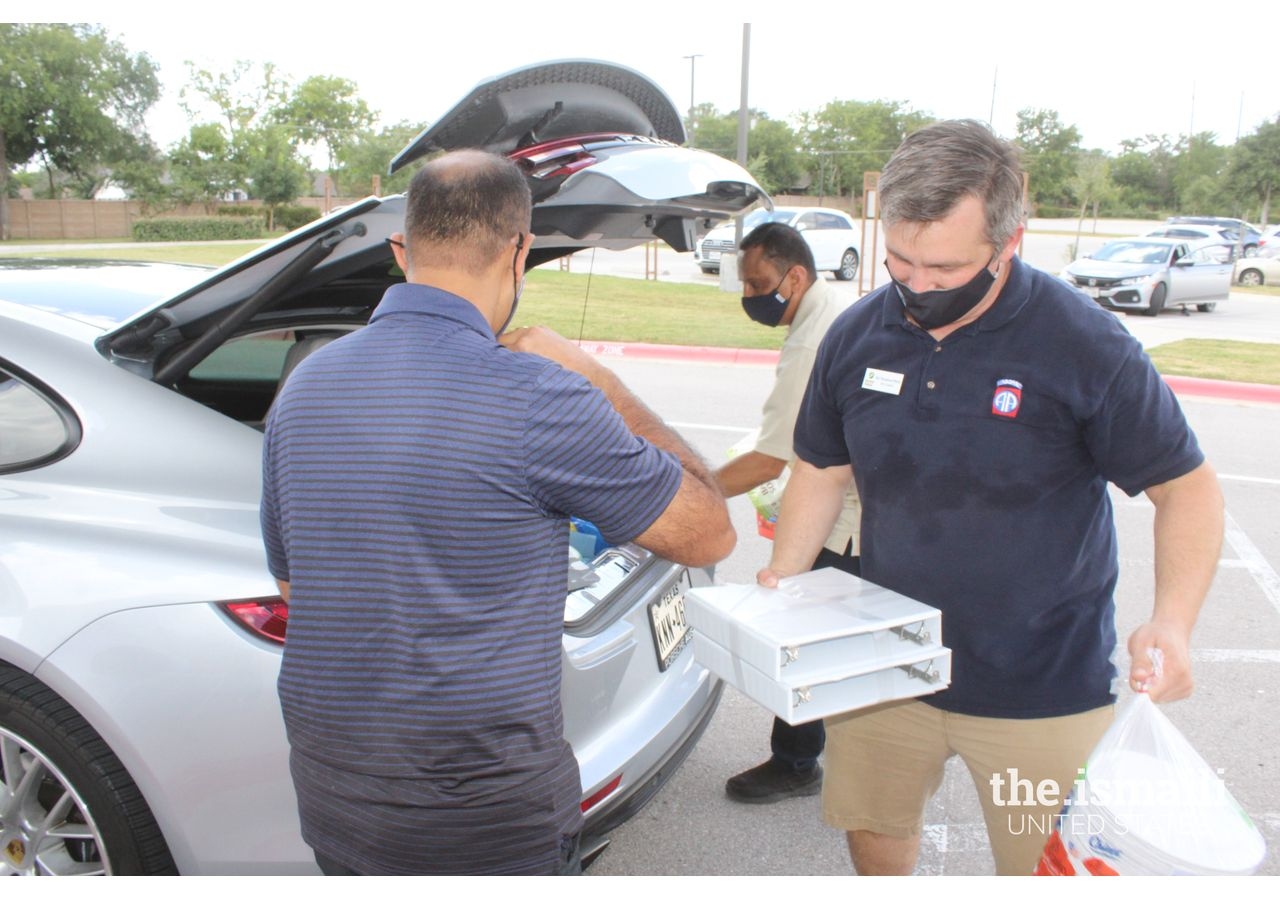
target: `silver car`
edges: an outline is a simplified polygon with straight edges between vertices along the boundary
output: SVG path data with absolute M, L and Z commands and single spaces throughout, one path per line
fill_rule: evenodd
M 1179 306 L 1184 312 L 1191 304 L 1204 313 L 1212 311 L 1218 302 L 1228 300 L 1232 276 L 1230 248 L 1217 243 L 1192 244 L 1179 239 L 1142 237 L 1110 241 L 1089 256 L 1074 261 L 1063 270 L 1062 277 L 1108 309 L 1157 316 L 1164 307 Z
M 9 262 L 0 274 L 0 874 L 279 873 L 316 871 L 313 856 L 301 841 L 275 684 L 289 614 L 267 572 L 258 524 L 261 424 L 287 367 L 312 346 L 363 325 L 387 286 L 401 279 L 384 239 L 403 226 L 404 196 L 362 200 L 217 271 L 137 263 Z M 743 168 L 713 155 L 684 148 L 680 113 L 651 81 L 625 68 L 587 60 L 533 66 L 483 84 L 396 158 L 397 167 L 436 150 L 475 145 L 509 153 L 524 167 L 534 193 L 535 265 L 588 246 L 626 248 L 656 238 L 687 252 L 705 228 L 768 199 Z M 606 547 L 581 522 L 566 567 L 563 691 L 566 731 L 580 764 L 587 858 L 603 848 L 608 830 L 635 812 L 676 769 L 712 716 L 722 687 L 687 651 L 682 592 L 710 578 L 630 546 Z

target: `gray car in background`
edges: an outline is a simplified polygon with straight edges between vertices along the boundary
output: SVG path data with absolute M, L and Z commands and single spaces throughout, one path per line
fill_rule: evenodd
M 363 326 L 387 287 L 402 280 L 385 239 L 403 228 L 404 196 L 357 202 L 216 271 L 141 263 L 10 262 L 0 269 L 0 874 L 279 873 L 316 871 L 313 856 L 301 840 L 275 683 L 289 615 L 266 568 L 258 522 L 262 422 L 287 371 L 312 348 Z M 591 246 L 623 249 L 656 239 L 685 252 L 708 227 L 769 199 L 744 169 L 711 154 L 685 148 L 680 113 L 652 82 L 629 69 L 591 61 L 564 61 L 522 69 L 482 84 L 395 159 L 396 168 L 435 151 L 473 145 L 508 154 L 524 169 L 534 195 L 532 266 Z M 602 850 L 608 830 L 636 812 L 678 768 L 714 712 L 722 687 L 688 652 L 682 592 L 710 578 L 630 545 L 606 547 L 586 523 L 576 523 L 566 573 L 562 675 L 566 733 L 581 766 L 586 856 Z M 504 566 L 503 547 L 494 545 L 493 566 Z M 377 608 L 352 613 L 377 619 Z
M 1229 297 L 1232 275 L 1230 247 L 1215 243 L 1194 244 L 1174 238 L 1139 237 L 1110 241 L 1089 256 L 1073 261 L 1060 275 L 1107 309 L 1157 316 L 1165 307 L 1179 306 L 1185 311 L 1192 304 L 1201 312 L 1209 312 Z

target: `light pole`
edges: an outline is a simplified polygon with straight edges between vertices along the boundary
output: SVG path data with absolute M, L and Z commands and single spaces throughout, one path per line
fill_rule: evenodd
M 692 54 L 681 57 L 690 60 L 690 99 L 688 125 L 688 144 L 690 147 L 694 146 L 694 119 L 695 101 L 694 96 L 695 74 L 696 59 L 702 56 L 702 54 Z

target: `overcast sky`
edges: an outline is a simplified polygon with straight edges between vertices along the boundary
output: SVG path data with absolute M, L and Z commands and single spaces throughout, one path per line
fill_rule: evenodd
M 580 56 L 617 62 L 645 73 L 666 90 L 681 111 L 689 107 L 692 53 L 695 101 L 736 110 L 741 90 L 743 23 L 750 22 L 749 104 L 785 121 L 837 99 L 906 101 L 912 109 L 937 116 L 990 119 L 999 134 L 1014 136 L 1018 109 L 1051 108 L 1081 132 L 1083 146 L 1115 153 L 1122 138 L 1211 130 L 1224 145 L 1280 114 L 1280 81 L 1267 69 L 1271 30 L 1267 16 L 1246 16 L 1238 4 L 1077 0 L 1062 3 L 1002 0 L 886 2 L 792 0 L 788 3 L 716 2 L 513 3 L 502 0 L 456 3 L 279 4 L 225 0 L 197 8 L 168 7 L 146 16 L 120 4 L 54 3 L 60 19 L 99 22 L 134 52 L 146 52 L 158 63 L 165 94 L 149 118 L 153 140 L 167 149 L 190 125 L 176 101 L 187 76 L 186 60 L 223 72 L 238 58 L 272 62 L 295 82 L 319 74 L 350 78 L 383 122 L 435 120 L 480 80 L 534 62 Z

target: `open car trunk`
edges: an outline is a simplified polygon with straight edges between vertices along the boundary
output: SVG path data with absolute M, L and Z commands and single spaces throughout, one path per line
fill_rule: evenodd
M 729 160 L 677 144 L 684 136 L 678 111 L 668 97 L 645 77 L 623 67 L 596 61 L 563 61 L 532 66 L 484 82 L 395 157 L 392 171 L 430 154 L 469 146 L 507 155 L 524 170 L 533 195 L 532 230 L 537 237 L 530 259 L 531 267 L 585 248 L 623 250 L 656 239 L 684 253 L 711 227 L 760 203 L 771 205 L 768 197 L 746 170 Z M 371 197 L 334 212 L 213 273 L 208 279 L 122 324 L 99 342 L 100 349 L 115 361 L 151 379 L 194 396 L 205 388 L 191 383 L 191 376 L 227 340 L 255 334 L 356 328 L 364 323 L 388 286 L 403 279 L 385 239 L 403 228 L 405 196 Z M 243 408 L 229 413 L 245 420 L 275 392 L 273 384 L 231 385 L 255 394 Z

